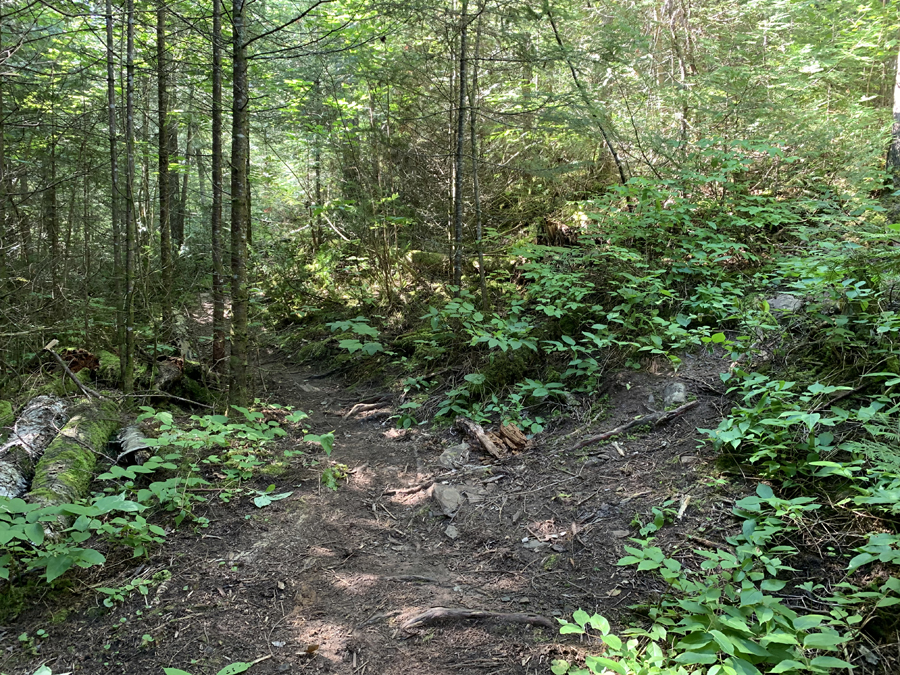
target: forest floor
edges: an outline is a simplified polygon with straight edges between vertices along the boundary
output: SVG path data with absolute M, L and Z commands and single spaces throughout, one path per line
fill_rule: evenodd
M 287 473 L 249 483 L 260 491 L 273 482 L 277 492 L 294 491 L 290 497 L 258 510 L 246 494 L 226 504 L 212 497 L 206 506 L 207 530 L 177 530 L 147 560 L 108 564 L 68 590 L 43 597 L 2 630 L 0 673 L 29 675 L 44 662 L 56 673 L 160 675 L 164 666 L 210 675 L 233 661 L 257 661 L 250 673 L 336 673 L 346 675 L 469 673 L 525 674 L 548 673 L 550 660 L 598 652 L 599 647 L 558 633 L 555 618 L 568 618 L 578 608 L 603 614 L 621 626 L 637 619 L 626 607 L 653 599 L 663 587 L 616 564 L 630 538 L 638 536 L 636 513 L 646 524 L 651 508 L 665 504 L 668 524 L 656 534 L 662 545 L 681 542 L 680 559 L 691 558 L 692 537 L 720 542 L 733 528 L 731 500 L 753 490 L 721 480 L 696 428 L 715 428 L 725 405 L 718 376 L 728 363 L 708 355 L 687 356 L 679 372 L 625 372 L 611 378 L 606 401 L 534 438 L 533 447 L 498 461 L 473 449 L 466 469 L 449 471 L 437 463 L 443 450 L 462 441 L 449 430 L 395 430 L 376 412 L 344 418 L 355 402 L 375 392 L 351 391 L 270 351 L 260 360 L 261 399 L 312 412 L 307 427 L 312 433 L 336 432 L 332 461 L 347 466 L 347 475 L 335 492 L 320 483 L 321 468 L 300 457 Z M 663 389 L 677 379 L 700 404 L 664 426 L 634 429 L 610 443 L 571 450 L 578 440 L 662 408 Z M 494 620 L 454 619 L 407 629 L 403 624 L 433 606 L 536 615 L 552 620 L 554 628 Z M 95 588 L 120 586 L 137 577 L 147 578 L 166 569 L 172 580 L 107 610 Z M 435 500 L 435 485 L 455 487 L 463 502 L 451 519 Z M 298 436 L 278 439 L 280 449 L 310 449 Z

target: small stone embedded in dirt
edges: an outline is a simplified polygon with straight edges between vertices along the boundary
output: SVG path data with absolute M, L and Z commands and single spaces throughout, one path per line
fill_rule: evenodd
M 272 645 L 277 648 L 280 648 L 285 646 L 286 642 L 282 641 L 272 641 Z
M 625 530 L 615 530 L 610 533 L 616 538 L 622 538 L 627 537 L 630 533 L 629 531 Z
M 695 456 L 683 455 L 680 459 L 681 464 L 687 466 L 692 465 L 698 462 L 699 458 Z
M 463 496 L 457 489 L 449 485 L 435 484 L 433 490 L 433 494 L 436 501 L 444 514 L 449 517 L 454 515 L 463 503 Z
M 538 551 L 543 549 L 547 547 L 547 544 L 535 539 L 531 539 L 524 543 L 523 547 L 529 550 Z
M 509 602 L 511 601 L 511 597 L 509 596 L 502 596 L 500 599 L 501 602 Z
M 584 466 L 589 467 L 598 465 L 607 462 L 610 458 L 604 455 L 599 455 L 588 458 L 584 463 Z
M 520 604 L 530 604 L 531 600 L 527 597 L 522 597 L 516 601 Z
M 450 447 L 444 450 L 438 459 L 438 464 L 442 467 L 449 470 L 461 468 L 468 461 L 469 455 L 469 444 L 464 442 Z
M 305 384 L 300 384 L 299 387 L 303 392 L 308 393 L 315 393 L 321 391 L 321 389 L 317 387 L 311 385 Z
M 561 553 L 566 551 L 567 550 L 565 546 L 561 544 L 557 543 L 550 546 L 553 551 Z
M 444 532 L 447 537 L 453 540 L 457 539 L 459 535 L 458 529 L 453 525 L 449 525 Z
M 679 382 L 674 382 L 667 385 L 663 395 L 665 408 L 686 403 L 687 399 L 687 391 L 685 385 Z

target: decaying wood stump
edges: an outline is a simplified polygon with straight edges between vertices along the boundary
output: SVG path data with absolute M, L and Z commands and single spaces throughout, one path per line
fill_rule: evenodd
M 489 454 L 499 460 L 503 459 L 503 453 L 485 432 L 483 428 L 478 424 L 467 418 L 461 416 L 456 418 L 455 423 L 456 427 L 466 435 L 476 442 Z
M 87 495 L 97 462 L 98 453 L 103 453 L 109 440 L 120 424 L 118 407 L 112 402 L 94 400 L 76 405 L 69 420 L 47 447 L 36 466 L 31 490 L 27 496 L 28 501 L 45 506 L 53 506 L 74 502 Z
M 14 426 L 9 440 L 0 447 L 0 496 L 17 497 L 25 492 L 34 473 L 34 466 L 52 440 L 68 419 L 67 404 L 60 399 L 50 396 L 38 396 L 31 401 L 21 413 Z

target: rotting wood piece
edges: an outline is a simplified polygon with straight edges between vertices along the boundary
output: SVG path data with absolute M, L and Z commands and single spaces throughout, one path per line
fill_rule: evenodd
M 82 402 L 75 407 L 69 420 L 47 447 L 36 466 L 31 488 L 26 498 L 30 502 L 46 507 L 75 502 L 87 495 L 97 461 L 97 455 L 105 451 L 108 441 L 120 424 L 118 407 L 111 401 Z M 69 524 L 70 518 L 60 518 L 59 525 L 64 527 Z M 45 527 L 50 531 L 54 530 L 52 523 Z
M 27 405 L 18 418 L 8 441 L 0 447 L 0 495 L 12 498 L 18 497 L 26 491 L 34 473 L 34 466 L 46 448 L 69 419 L 67 405 L 63 400 L 49 396 L 37 396 Z
M 480 425 L 467 418 L 461 416 L 456 418 L 455 422 L 455 426 L 461 431 L 471 438 L 477 441 L 484 450 L 489 454 L 499 460 L 503 460 L 503 454 L 496 444 L 491 440 Z
M 554 624 L 548 619 L 540 615 L 524 613 L 508 613 L 460 608 L 433 607 L 409 619 L 400 627 L 404 630 L 410 630 L 417 627 L 430 625 L 438 622 L 454 620 L 468 620 L 472 619 L 487 620 L 509 623 L 515 623 L 554 628 Z
M 499 448 L 507 448 L 515 452 L 520 452 L 533 446 L 533 442 L 525 436 L 525 434 L 516 426 L 512 424 L 508 425 L 501 425 L 497 432 L 488 432 L 488 436 Z
M 656 426 L 666 423 L 698 405 L 699 401 L 691 401 L 679 407 L 667 412 L 656 413 L 638 418 L 601 434 L 589 437 L 574 445 L 571 450 L 578 450 L 592 444 L 606 440 L 623 433 L 635 427 L 647 425 Z

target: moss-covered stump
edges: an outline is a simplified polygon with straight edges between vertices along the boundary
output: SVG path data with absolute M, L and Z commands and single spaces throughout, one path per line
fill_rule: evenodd
M 105 451 L 106 445 L 113 434 L 120 426 L 119 409 L 113 402 L 95 400 L 80 403 L 73 409 L 71 418 L 49 445 L 36 465 L 32 488 L 27 497 L 28 501 L 45 506 L 53 506 L 66 503 L 72 503 L 87 495 L 97 461 L 97 454 Z
M 64 425 L 69 418 L 67 403 L 52 396 L 38 396 L 30 401 L 15 422 L 15 431 L 9 440 L 0 447 L 0 496 L 17 497 L 24 493 L 35 471 L 35 464 L 56 435 L 58 429 Z

